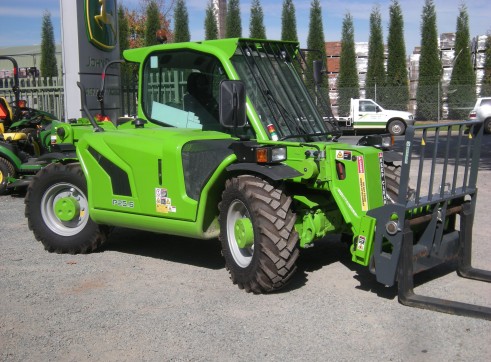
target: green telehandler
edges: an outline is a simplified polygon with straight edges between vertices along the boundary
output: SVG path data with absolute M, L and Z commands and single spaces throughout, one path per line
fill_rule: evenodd
M 263 293 L 275 291 L 284 286 L 294 274 L 300 249 L 309 247 L 329 234 L 341 234 L 348 240 L 353 261 L 369 268 L 380 282 L 388 286 L 398 283 L 399 299 L 402 303 L 452 313 L 491 319 L 491 308 L 420 296 L 413 293 L 413 274 L 456 259 L 460 275 L 490 281 L 490 273 L 472 268 L 470 260 L 482 124 L 475 122 L 409 127 L 405 137 L 402 157 L 398 158 L 386 150 L 383 136 L 364 137 L 359 145 L 341 144 L 336 123 L 324 121 L 321 108 L 326 106 L 318 87 L 305 87 L 305 58 L 297 43 L 248 39 L 224 39 L 209 41 L 159 45 L 124 51 L 125 61 L 137 63 L 139 71 L 138 116 L 130 121 L 96 122 L 86 106 L 84 85 L 80 84 L 84 109 L 91 123 L 57 123 L 54 149 L 68 155 L 42 169 L 29 186 L 25 201 L 29 228 L 48 251 L 60 253 L 88 253 L 102 246 L 114 226 L 201 239 L 219 238 L 226 267 L 234 284 L 248 292 Z

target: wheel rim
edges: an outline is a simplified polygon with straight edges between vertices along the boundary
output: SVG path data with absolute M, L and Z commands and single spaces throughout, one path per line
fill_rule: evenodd
M 234 200 L 230 205 L 227 214 L 227 222 L 226 226 L 227 232 L 227 240 L 230 251 L 234 260 L 238 266 L 244 268 L 250 265 L 254 251 L 254 242 L 251 246 L 247 246 L 243 248 L 239 247 L 238 240 L 236 233 L 236 224 L 238 220 L 246 218 L 250 220 L 250 215 L 244 203 L 239 200 Z
M 83 192 L 77 187 L 68 183 L 60 183 L 50 187 L 44 194 L 41 203 L 41 214 L 46 225 L 50 230 L 57 234 L 64 236 L 72 236 L 78 234 L 84 228 L 87 223 L 89 218 L 88 213 L 88 204 L 87 199 Z
M 402 126 L 398 123 L 394 123 L 392 126 L 392 133 L 395 134 L 400 134 L 402 131 Z

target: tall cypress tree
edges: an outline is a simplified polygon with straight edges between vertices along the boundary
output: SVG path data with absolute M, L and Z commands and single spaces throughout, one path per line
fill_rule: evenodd
M 340 116 L 345 116 L 349 115 L 351 98 L 359 98 L 359 89 L 358 74 L 356 64 L 356 57 L 354 37 L 354 30 L 353 19 L 350 13 L 347 13 L 343 19 L 340 62 L 340 68 L 337 82 L 338 92 L 338 111 Z
M 419 66 L 419 74 L 417 92 L 416 98 L 417 102 L 416 118 L 420 120 L 437 120 L 440 111 L 439 106 L 440 106 L 439 95 L 441 95 L 440 86 L 441 69 L 442 69 L 438 46 L 435 5 L 432 0 L 425 0 L 422 12 L 421 39 L 421 52 Z
M 242 37 L 242 29 L 240 11 L 240 7 L 239 0 L 230 0 L 227 11 L 226 20 L 226 37 L 229 38 Z
M 144 45 L 147 46 L 158 44 L 156 36 L 156 32 L 161 28 L 160 17 L 160 11 L 157 2 L 154 0 L 150 0 L 147 5 L 146 12 L 145 30 L 144 37 Z
M 484 72 L 484 76 L 482 80 L 482 85 L 480 93 L 481 97 L 487 97 L 491 96 L 491 33 L 487 33 L 487 38 L 485 44 L 485 51 Z
M 297 29 L 296 22 L 295 8 L 292 0 L 284 0 L 283 4 L 282 17 L 282 21 L 281 40 L 288 41 L 298 41 Z
M 384 49 L 380 10 L 379 6 L 375 6 L 370 16 L 370 31 L 368 55 L 368 61 L 365 86 L 366 92 L 366 98 L 374 99 L 383 105 L 384 101 L 383 91 L 386 80 L 386 76 L 384 62 Z
M 250 38 L 261 39 L 266 39 L 266 32 L 264 24 L 264 15 L 262 7 L 259 0 L 252 0 L 251 6 L 250 27 Z
M 208 40 L 218 39 L 218 27 L 215 15 L 214 16 L 213 5 L 213 0 L 209 0 L 206 10 L 205 19 L 205 39 Z
M 125 10 L 122 4 L 118 4 L 118 37 L 120 52 L 120 59 L 123 59 L 123 51 L 129 48 L 129 39 L 130 35 L 129 30 L 129 25 L 127 17 L 125 15 Z M 129 64 L 121 64 L 121 71 L 122 85 L 126 85 L 128 82 L 130 77 L 129 74 L 129 70 L 127 66 Z
M 448 98 L 449 118 L 459 120 L 466 119 L 475 102 L 476 96 L 476 79 L 471 60 L 469 24 L 469 19 L 467 9 L 465 5 L 461 4 L 457 21 L 455 47 L 455 52 L 454 65 L 452 71 L 448 94 Z
M 390 109 L 407 110 L 409 98 L 409 94 L 408 75 L 406 61 L 406 54 L 404 36 L 404 24 L 402 10 L 398 1 L 393 0 L 389 9 L 390 17 L 388 39 L 388 57 L 387 62 L 386 93 L 385 106 Z
M 40 66 L 41 76 L 49 78 L 58 76 L 58 70 L 56 56 L 56 49 L 54 39 L 54 32 L 52 23 L 51 18 L 51 14 L 46 10 L 43 15 L 42 26 L 41 56 L 41 62 Z
M 326 55 L 324 35 L 322 20 L 322 10 L 319 0 L 312 0 L 311 4 L 310 15 L 309 32 L 307 42 L 308 49 L 312 49 L 314 51 L 308 51 L 306 59 L 306 79 L 307 85 L 314 85 L 313 74 L 313 60 L 320 60 L 326 63 Z M 327 85 L 327 81 L 326 84 L 320 86 L 322 87 Z
M 174 10 L 174 42 L 189 42 L 190 40 L 189 22 L 188 13 L 185 2 L 185 0 L 177 0 Z

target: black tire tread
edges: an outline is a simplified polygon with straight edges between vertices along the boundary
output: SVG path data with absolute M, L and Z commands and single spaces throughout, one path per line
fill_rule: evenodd
M 0 185 L 0 195 L 4 194 L 6 192 L 8 183 L 7 182 L 7 176 L 8 178 L 10 174 L 12 178 L 13 177 L 16 177 L 16 173 L 14 165 L 9 161 L 8 160 L 1 157 L 0 158 L 0 172 L 4 173 L 2 182 Z M 6 175 L 4 171 L 1 170 L 6 170 Z
M 385 171 L 386 188 L 387 196 L 392 203 L 396 202 L 398 198 L 399 193 L 399 189 L 401 174 L 401 167 L 397 165 L 390 163 L 386 163 L 384 173 Z
M 230 274 L 232 280 L 239 288 L 256 294 L 270 292 L 282 288 L 296 271 L 296 261 L 299 255 L 298 244 L 298 234 L 294 228 L 296 216 L 290 209 L 291 198 L 284 194 L 282 190 L 276 188 L 261 178 L 248 175 L 243 175 L 227 180 L 224 193 L 231 188 L 239 189 L 251 203 L 251 211 L 254 215 L 261 238 L 259 248 L 255 245 L 254 256 L 259 258 L 258 267 L 251 271 L 247 281 L 240 281 L 235 272 L 235 267 L 230 265 L 226 259 L 226 267 Z M 226 233 L 223 229 L 220 234 L 223 249 L 227 247 Z M 222 211 L 222 202 L 219 207 Z

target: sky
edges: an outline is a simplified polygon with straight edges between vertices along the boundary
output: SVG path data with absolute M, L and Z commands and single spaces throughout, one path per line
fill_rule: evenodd
M 0 14 L 2 14 L 2 24 L 0 32 L 0 47 L 32 45 L 40 44 L 43 11 L 49 10 L 53 24 L 56 42 L 61 44 L 60 21 L 60 1 L 76 1 L 74 0 L 0 0 Z M 386 42 L 388 29 L 390 0 L 358 0 L 354 1 L 338 0 L 321 0 L 324 35 L 326 41 L 338 41 L 341 37 L 342 20 L 347 12 L 353 16 L 356 42 L 367 42 L 369 37 L 369 17 L 374 6 L 379 4 L 382 15 L 382 25 L 384 33 L 384 42 Z M 404 34 L 408 56 L 420 42 L 421 13 L 425 0 L 398 0 L 403 10 L 404 24 Z M 466 0 L 465 3 L 468 9 L 470 30 L 471 37 L 491 32 L 491 0 Z M 463 0 L 434 0 L 437 13 L 437 33 L 455 32 L 458 13 Z M 264 20 L 268 39 L 281 39 L 281 26 L 282 0 L 260 0 L 265 16 Z M 190 32 L 192 41 L 204 40 L 204 18 L 206 5 L 209 0 L 186 0 L 189 17 Z M 310 0 L 294 0 L 297 24 L 297 32 L 301 46 L 306 47 L 310 15 Z M 243 37 L 247 37 L 249 33 L 249 17 L 251 0 L 240 0 Z M 140 8 L 142 0 L 117 0 L 119 4 L 131 9 Z M 164 0 L 167 7 L 173 0 Z

